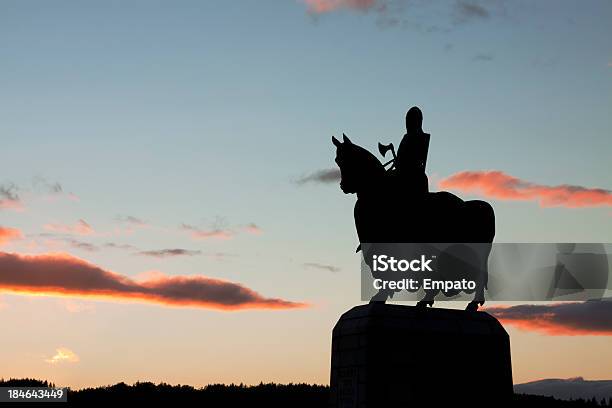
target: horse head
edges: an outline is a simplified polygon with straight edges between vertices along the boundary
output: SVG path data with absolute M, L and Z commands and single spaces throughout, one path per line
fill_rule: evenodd
M 376 190 L 385 174 L 385 170 L 381 162 L 371 153 L 365 149 L 351 142 L 349 138 L 343 134 L 343 141 L 341 142 L 332 135 L 332 142 L 336 147 L 336 156 L 335 161 L 339 167 L 341 176 L 340 187 L 345 194 L 359 193 Z

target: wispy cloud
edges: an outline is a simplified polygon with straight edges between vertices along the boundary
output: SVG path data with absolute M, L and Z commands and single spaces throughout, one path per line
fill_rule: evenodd
M 56 349 L 56 354 L 49 358 L 44 361 L 50 364 L 69 363 L 77 363 L 80 359 L 74 352 L 69 349 L 64 347 L 59 347 L 61 348 Z
M 122 223 L 130 224 L 136 226 L 146 226 L 147 224 L 145 221 L 137 217 L 129 215 L 119 215 L 115 217 L 115 220 Z
M 307 12 L 315 14 L 322 14 L 331 12 L 342 9 L 362 11 L 366 11 L 377 5 L 377 0 L 303 0 L 307 7 Z M 378 2 L 380 5 L 380 0 Z
M 19 196 L 18 191 L 18 187 L 12 183 L 6 184 L 0 184 L 0 210 L 2 209 L 23 210 L 23 204 Z
M 448 32 L 455 27 L 466 24 L 472 24 L 486 21 L 495 16 L 505 17 L 508 13 L 503 1 L 459 0 L 444 2 L 434 2 L 427 1 L 417 2 L 406 0 L 302 0 L 308 14 L 315 17 L 326 14 L 343 11 L 355 11 L 365 13 L 372 12 L 376 17 L 376 24 L 382 28 L 395 27 L 415 29 L 422 32 Z
M 541 332 L 550 335 L 599 335 L 612 336 L 612 301 L 606 300 L 575 303 L 563 303 L 540 305 L 521 305 L 506 307 L 494 307 L 486 308 L 486 311 L 505 323 L 512 325 L 524 330 Z
M 231 258 L 237 258 L 238 256 L 239 255 L 233 253 L 219 252 L 213 252 L 211 253 L 205 253 L 204 255 L 217 261 L 224 261 Z
M 51 249 L 57 249 L 62 248 L 66 244 L 74 249 L 90 252 L 96 252 L 100 250 L 100 247 L 92 243 L 73 238 L 71 236 L 60 233 L 43 232 L 38 234 L 34 235 L 34 237 L 41 237 L 45 239 L 42 243 L 42 246 Z M 38 245 L 37 241 L 33 241 L 37 244 Z
M 35 176 L 32 181 L 32 185 L 35 190 L 40 190 L 48 193 L 55 194 L 60 194 L 64 193 L 62 185 L 58 182 L 50 182 L 45 178 L 41 176 Z
M 8 183 L 0 184 L 0 210 L 5 209 L 10 209 L 20 211 L 25 210 L 25 205 L 20 193 L 26 195 L 35 193 L 44 197 L 49 200 L 54 200 L 59 197 L 66 197 L 71 200 L 75 201 L 79 198 L 74 194 L 69 192 L 65 192 L 62 186 L 59 182 L 50 182 L 43 177 L 39 176 L 32 179 L 31 187 L 24 188 L 20 187 L 13 183 Z
M 95 252 L 99 250 L 99 247 L 94 244 L 87 242 L 82 241 L 69 238 L 66 238 L 65 241 L 70 244 L 71 247 L 77 249 L 89 252 Z
M 72 234 L 81 235 L 91 235 L 95 233 L 95 230 L 87 222 L 80 218 L 76 223 L 72 225 L 59 223 L 51 223 L 44 225 L 44 228 L 49 231 L 60 233 Z
M 461 0 L 454 3 L 454 8 L 453 13 L 455 18 L 457 22 L 465 22 L 473 20 L 479 20 L 488 19 L 491 15 L 490 11 L 481 4 L 471 1 L 465 1 Z
M 338 272 L 342 269 L 340 268 L 332 265 L 310 262 L 302 264 L 307 268 L 311 268 L 323 270 L 334 273 Z
M 471 193 L 476 193 L 488 198 L 504 200 L 536 201 L 543 207 L 549 207 L 558 206 L 572 208 L 606 206 L 612 206 L 612 191 L 599 188 L 590 188 L 581 186 L 564 184 L 554 186 L 539 184 L 517 178 L 500 171 L 463 171 L 441 180 L 438 184 L 440 188 L 456 190 Z
M 404 8 L 405 0 L 307 0 L 303 0 L 308 12 L 314 14 L 324 14 L 341 10 L 368 11 L 375 10 L 381 13 L 385 13 L 390 9 L 396 10 Z M 491 11 L 487 8 L 483 2 L 477 1 L 458 0 L 452 3 L 447 2 L 451 9 L 451 13 L 458 22 L 466 22 L 472 20 L 483 20 L 491 17 Z
M 245 232 L 255 235 L 259 235 L 263 232 L 261 227 L 254 223 L 250 223 L 243 227 Z
M 315 171 L 309 174 L 303 176 L 294 181 L 299 185 L 303 185 L 309 183 L 322 183 L 326 184 L 339 182 L 341 177 L 339 169 L 335 168 L 329 169 L 323 169 Z
M 32 181 L 32 186 L 34 191 L 40 193 L 47 195 L 48 198 L 53 199 L 60 197 L 65 197 L 73 201 L 78 201 L 79 199 L 74 193 L 65 191 L 61 183 L 57 182 L 52 182 L 41 176 L 35 176 Z
M 182 276 L 171 276 L 160 273 L 148 279 L 140 281 L 104 269 L 81 259 L 65 253 L 54 253 L 35 255 L 24 255 L 0 252 L 0 290 L 24 294 L 103 298 L 109 300 L 131 300 L 173 306 L 186 306 L 222 310 L 259 309 L 291 309 L 307 307 L 304 303 L 294 302 L 278 298 L 267 298 L 241 284 L 200 275 Z
M 491 54 L 485 53 L 480 53 L 482 54 L 477 54 L 472 57 L 472 60 L 478 62 L 488 62 L 493 60 L 494 58 L 495 57 Z
M 162 258 L 182 256 L 191 256 L 200 255 L 202 252 L 199 250 L 190 250 L 178 248 L 169 249 L 151 250 L 137 252 L 136 255 L 146 256 L 158 258 Z
M 11 241 L 18 239 L 22 239 L 23 235 L 20 230 L 15 228 L 5 227 L 0 226 L 0 246 L 4 245 Z
M 138 250 L 138 248 L 132 245 L 128 244 L 121 244 L 113 242 L 106 242 L 106 243 L 102 245 L 106 248 L 114 249 L 127 250 Z
M 190 232 L 191 236 L 196 239 L 214 239 L 227 240 L 232 238 L 234 234 L 231 230 L 218 227 L 214 227 L 210 229 L 201 228 L 191 225 L 182 223 L 180 226 L 180 229 Z
M 138 230 L 146 228 L 151 227 L 146 221 L 138 217 L 130 215 L 117 215 L 114 220 L 120 225 L 114 229 L 115 234 L 119 235 L 126 234 L 131 234 Z

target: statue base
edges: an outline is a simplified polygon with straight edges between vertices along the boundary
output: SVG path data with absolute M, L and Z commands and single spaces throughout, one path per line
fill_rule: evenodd
M 355 307 L 343 314 L 333 330 L 330 386 L 331 390 L 330 407 L 358 408 L 391 406 L 400 407 L 415 403 L 431 403 L 438 407 L 442 403 L 462 403 L 494 406 L 510 400 L 513 394 L 513 388 L 509 336 L 497 319 L 484 312 L 468 312 L 463 310 L 428 308 L 379 303 L 371 303 Z

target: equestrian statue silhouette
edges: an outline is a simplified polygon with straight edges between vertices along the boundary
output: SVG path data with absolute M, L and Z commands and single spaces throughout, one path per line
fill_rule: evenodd
M 487 263 L 495 233 L 495 212 L 489 203 L 479 200 L 465 201 L 447 191 L 429 192 L 428 181 L 425 171 L 430 135 L 422 131 L 422 113 L 418 107 L 412 107 L 406 115 L 406 131 L 396 155 L 393 144 L 384 145 L 379 143 L 379 152 L 383 157 L 390 151 L 394 157 L 384 164 L 371 152 L 355 144 L 344 134 L 342 143 L 332 135 L 332 141 L 336 148 L 336 161 L 341 173 L 340 187 L 345 194 L 357 194 L 354 210 L 355 224 L 360 244 L 356 249 L 364 251 L 364 259 L 373 272 L 370 257 L 375 252 L 375 243 L 453 243 L 438 258 L 438 265 L 448 261 L 442 273 L 445 277 L 456 276 L 461 266 L 457 259 L 471 259 L 470 263 L 478 264 L 478 276 L 473 277 L 476 284 L 473 300 L 467 305 L 466 310 L 476 311 L 484 302 L 484 290 L 487 286 L 488 274 Z M 398 290 L 380 289 L 371 301 L 384 302 L 393 296 Z M 420 307 L 432 306 L 438 291 L 425 291 L 425 297 L 416 305 Z M 459 292 L 441 291 L 447 296 L 453 296 Z

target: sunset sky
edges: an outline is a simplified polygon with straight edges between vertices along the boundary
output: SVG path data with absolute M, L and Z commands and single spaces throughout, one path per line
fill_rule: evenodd
M 354 142 L 374 151 L 378 142 L 400 144 L 406 110 L 416 104 L 424 111 L 424 130 L 432 135 L 427 166 L 432 190 L 444 188 L 466 198 L 485 198 L 496 208 L 498 242 L 612 242 L 612 2 L 608 1 L 392 0 L 156 1 L 64 1 L 0 0 L 0 121 L 2 172 L 0 179 L 0 377 L 35 377 L 74 387 L 149 380 L 196 385 L 218 382 L 329 382 L 331 330 L 341 314 L 360 302 L 359 260 L 352 213 L 355 197 L 342 194 L 335 177 L 332 135 L 348 134 Z M 584 304 L 526 307 L 508 303 L 496 309 L 510 334 L 514 383 L 546 378 L 612 379 L 612 301 L 596 309 Z

